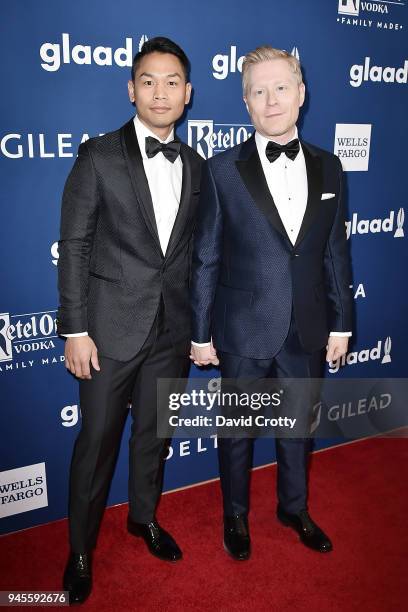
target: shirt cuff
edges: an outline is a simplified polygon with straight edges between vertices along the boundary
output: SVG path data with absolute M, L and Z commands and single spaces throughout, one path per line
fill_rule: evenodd
M 349 332 L 330 332 L 329 336 L 334 337 L 350 337 L 352 336 L 352 332 L 351 331 Z
M 88 336 L 88 332 L 84 331 L 86 332 L 75 333 L 67 334 L 60 334 L 61 336 L 69 338 L 70 337 L 81 337 Z
M 206 347 L 211 345 L 211 342 L 201 343 L 197 343 L 193 341 L 190 343 L 194 346 L 201 347 Z

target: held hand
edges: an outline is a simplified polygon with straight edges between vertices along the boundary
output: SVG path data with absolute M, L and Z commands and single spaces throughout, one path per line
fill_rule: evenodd
M 219 365 L 219 361 L 217 357 L 216 351 L 212 343 L 208 346 L 204 347 L 199 347 L 192 344 L 191 347 L 190 359 L 192 360 L 194 364 L 198 366 L 202 366 L 211 364 L 217 366 Z
M 334 361 L 340 358 L 347 353 L 349 337 L 330 336 L 328 340 L 327 350 L 326 357 L 326 362 Z
M 95 370 L 100 371 L 96 346 L 92 339 L 88 336 L 83 336 L 81 337 L 68 337 L 65 344 L 65 363 L 68 370 L 77 377 L 81 379 L 91 379 L 92 377 L 90 373 L 90 362 Z

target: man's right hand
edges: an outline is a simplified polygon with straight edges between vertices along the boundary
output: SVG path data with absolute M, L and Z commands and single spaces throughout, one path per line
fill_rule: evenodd
M 88 336 L 82 336 L 80 337 L 67 337 L 65 345 L 65 361 L 66 367 L 72 374 L 81 379 L 91 379 L 90 362 L 95 370 L 100 371 L 97 353 L 98 353 L 96 346 L 92 339 Z
M 219 365 L 219 361 L 215 349 L 212 343 L 207 346 L 203 347 L 196 346 L 192 343 L 191 348 L 190 358 L 196 366 L 202 366 L 211 364 L 217 366 Z

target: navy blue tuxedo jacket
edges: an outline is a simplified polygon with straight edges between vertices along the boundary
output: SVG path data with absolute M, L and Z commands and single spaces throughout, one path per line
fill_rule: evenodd
M 296 244 L 290 242 L 268 187 L 257 150 L 254 135 L 249 140 L 210 159 L 204 164 L 197 222 L 194 240 L 191 286 L 193 341 L 206 343 L 212 337 L 217 350 L 256 359 L 271 358 L 278 353 L 287 336 L 293 309 L 300 340 L 305 351 L 311 352 L 325 347 L 330 331 L 352 331 L 352 308 L 350 262 L 346 237 L 341 163 L 336 156 L 302 141 L 306 164 L 308 187 L 307 206 Z M 321 200 L 322 193 L 336 194 L 334 198 Z

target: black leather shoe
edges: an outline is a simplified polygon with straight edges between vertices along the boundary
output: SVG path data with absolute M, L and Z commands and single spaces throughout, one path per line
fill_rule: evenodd
M 90 554 L 77 554 L 71 552 L 63 577 L 63 589 L 69 593 L 69 605 L 82 603 L 86 600 L 91 592 L 92 586 L 92 563 Z
M 235 560 L 247 560 L 250 556 L 250 540 L 248 528 L 248 520 L 246 515 L 237 515 L 233 516 L 224 516 L 224 548 Z
M 163 529 L 156 520 L 154 520 L 147 524 L 135 522 L 128 516 L 127 525 L 128 532 L 134 536 L 143 538 L 151 554 L 163 560 L 176 562 L 182 558 L 182 552 L 175 541 L 170 534 Z
M 291 514 L 287 513 L 278 506 L 277 517 L 280 522 L 286 526 L 292 527 L 299 535 L 300 539 L 305 545 L 314 550 L 321 552 L 330 552 L 333 548 L 332 544 L 329 538 L 311 518 L 306 510 L 299 511 L 299 514 Z

